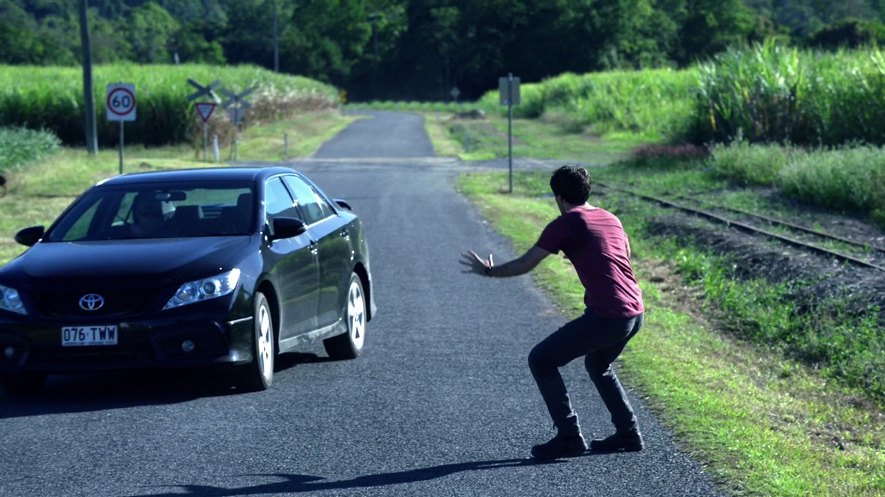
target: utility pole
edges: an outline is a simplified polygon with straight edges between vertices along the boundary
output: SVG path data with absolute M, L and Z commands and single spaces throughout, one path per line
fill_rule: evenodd
M 274 71 L 279 73 L 279 54 L 278 19 L 278 15 L 277 0 L 273 0 L 272 4 L 273 12 L 273 41 Z
M 92 70 L 91 46 L 88 25 L 88 9 L 87 0 L 79 0 L 80 14 L 80 27 L 82 51 L 83 77 L 83 86 L 85 106 L 86 146 L 89 154 L 95 154 L 98 152 L 96 119 L 93 86 Z
M 375 59 L 377 60 L 379 56 L 377 34 L 378 24 L 381 19 L 381 13 L 371 13 L 368 18 L 371 24 L 372 37 L 373 43 L 373 50 Z

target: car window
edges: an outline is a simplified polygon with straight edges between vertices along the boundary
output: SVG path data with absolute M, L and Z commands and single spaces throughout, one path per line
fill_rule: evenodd
M 284 180 L 295 196 L 299 207 L 305 218 L 304 221 L 311 225 L 333 214 L 334 210 L 328 204 L 314 189 L 313 187 L 297 176 L 291 175 L 286 175 Z
M 253 232 L 256 208 L 252 188 L 247 185 L 196 186 L 192 185 L 165 185 L 161 188 L 139 185 L 131 187 L 98 188 L 89 192 L 79 199 L 58 221 L 46 236 L 46 241 L 89 241 L 126 239 L 245 235 Z
M 277 177 L 268 180 L 265 191 L 265 207 L 268 219 L 269 220 L 279 216 L 297 217 L 301 217 L 296 207 L 291 195 L 279 178 Z

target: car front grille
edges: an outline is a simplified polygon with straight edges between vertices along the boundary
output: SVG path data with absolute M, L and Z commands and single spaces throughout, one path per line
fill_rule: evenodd
M 154 357 L 150 350 L 141 350 L 132 347 L 102 348 L 85 347 L 80 349 L 69 347 L 64 348 L 58 347 L 34 349 L 29 358 L 29 364 L 42 366 L 51 365 L 56 367 L 82 365 L 94 365 L 99 364 L 106 366 L 129 364 L 130 365 L 152 360 Z
M 143 311 L 146 304 L 155 293 L 151 290 L 127 290 L 107 292 L 69 292 L 45 293 L 34 295 L 37 306 L 42 314 L 48 317 L 104 317 L 126 315 Z M 104 300 L 104 304 L 97 310 L 84 310 L 80 305 L 81 298 L 88 293 L 94 293 L 101 296 Z

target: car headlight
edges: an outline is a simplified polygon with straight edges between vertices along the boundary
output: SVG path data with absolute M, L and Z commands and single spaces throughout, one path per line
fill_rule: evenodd
M 20 314 L 27 314 L 19 292 L 15 289 L 0 285 L 0 309 L 6 310 Z
M 182 285 L 164 307 L 164 310 L 178 307 L 194 303 L 224 296 L 229 294 L 236 288 L 240 275 L 240 271 L 237 267 L 232 270 L 214 277 L 199 280 L 186 283 Z

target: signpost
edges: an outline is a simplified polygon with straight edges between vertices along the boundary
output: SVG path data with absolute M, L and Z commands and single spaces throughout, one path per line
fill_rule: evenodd
M 512 164 L 512 122 L 513 106 L 520 103 L 519 78 L 514 78 L 511 73 L 508 76 L 499 78 L 499 92 L 501 105 L 508 105 L 508 156 L 509 178 L 509 193 L 513 193 Z
M 106 97 L 107 117 L 108 121 L 119 121 L 119 173 L 123 174 L 124 121 L 136 121 L 136 97 L 134 84 L 128 83 L 113 83 L 106 86 Z
M 221 105 L 227 111 L 229 116 L 235 127 L 235 135 L 232 145 L 231 156 L 232 160 L 236 160 L 236 152 L 239 128 L 246 111 L 253 105 L 244 98 L 254 90 L 254 88 L 248 88 L 238 94 L 225 89 L 219 90 L 229 99 Z
M 196 102 L 195 108 L 203 123 L 202 127 L 203 133 L 203 160 L 207 162 L 208 134 L 207 122 L 218 102 L 220 102 L 220 98 L 215 94 L 214 89 L 220 86 L 221 82 L 216 80 L 208 85 L 204 86 L 189 77 L 186 82 L 198 90 L 186 98 L 190 102 L 202 97 L 207 96 L 213 101 L 209 102 Z

